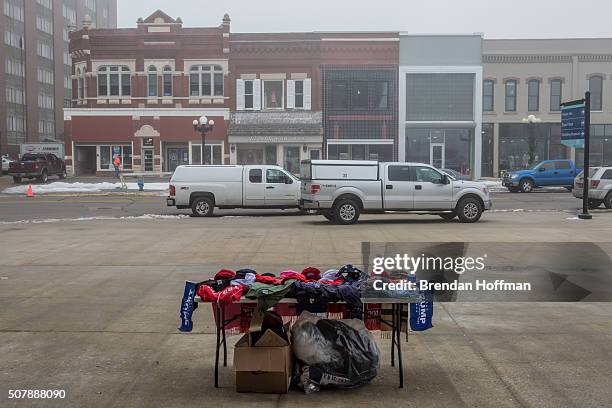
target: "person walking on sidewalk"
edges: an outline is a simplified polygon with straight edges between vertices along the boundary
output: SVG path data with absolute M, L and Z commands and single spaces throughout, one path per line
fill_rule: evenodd
M 119 155 L 116 155 L 113 162 L 115 173 L 114 172 L 114 177 L 118 179 L 121 177 L 119 175 L 120 173 L 121 159 Z
M 115 178 L 117 178 L 120 180 L 122 189 L 127 190 L 128 188 L 123 177 L 123 175 L 121 169 L 121 160 L 120 155 L 116 155 L 113 162 L 114 167 L 115 171 Z

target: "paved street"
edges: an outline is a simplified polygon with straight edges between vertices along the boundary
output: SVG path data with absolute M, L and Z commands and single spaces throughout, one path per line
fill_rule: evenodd
M 0 195 L 0 221 L 14 221 L 38 219 L 54 219 L 96 217 L 134 217 L 146 214 L 165 215 L 190 214 L 190 210 L 178 210 L 166 206 L 165 199 L 158 193 L 145 193 L 141 195 L 136 194 L 122 195 L 107 195 L 103 194 L 77 195 L 62 194 L 56 195 L 41 195 L 31 198 L 14 195 Z M 581 206 L 581 201 L 576 199 L 569 192 L 562 193 L 542 191 L 528 194 L 493 193 L 494 209 L 492 213 L 512 211 L 521 212 L 546 212 L 557 211 L 575 213 Z M 287 210 L 219 210 L 215 212 L 219 216 L 268 216 L 295 215 L 295 211 Z

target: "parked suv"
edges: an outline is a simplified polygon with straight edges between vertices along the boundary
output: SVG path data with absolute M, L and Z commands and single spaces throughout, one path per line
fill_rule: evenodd
M 612 167 L 595 167 L 589 169 L 589 178 L 590 182 L 589 191 L 589 207 L 596 208 L 604 204 L 607 209 L 612 209 Z M 574 185 L 573 194 L 576 198 L 583 199 L 584 177 L 584 172 L 582 172 L 575 178 Z

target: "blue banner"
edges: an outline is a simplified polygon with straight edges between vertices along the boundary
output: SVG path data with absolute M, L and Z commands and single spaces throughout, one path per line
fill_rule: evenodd
M 196 289 L 197 283 L 187 281 L 185 285 L 184 293 L 179 313 L 181 321 L 181 325 L 178 329 L 182 332 L 191 332 L 193 328 L 192 316 L 194 309 L 198 306 L 195 302 Z
M 586 106 L 583 100 L 572 102 L 563 105 L 561 115 L 562 119 L 561 124 L 561 143 L 567 146 L 575 148 L 584 148 L 584 144 L 586 125 Z

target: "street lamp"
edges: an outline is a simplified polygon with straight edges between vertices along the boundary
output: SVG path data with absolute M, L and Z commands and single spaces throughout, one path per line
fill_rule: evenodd
M 529 166 L 534 165 L 537 144 L 536 142 L 535 131 L 536 125 L 542 121 L 541 119 L 532 114 L 522 119 L 522 123 L 527 124 L 529 133 L 529 140 L 528 138 L 529 146 Z
M 209 120 L 206 116 L 203 116 L 198 119 L 194 120 L 193 123 L 194 131 L 200 132 L 202 139 L 202 164 L 206 164 L 205 157 L 205 148 L 206 134 L 212 131 L 215 123 L 213 119 Z

